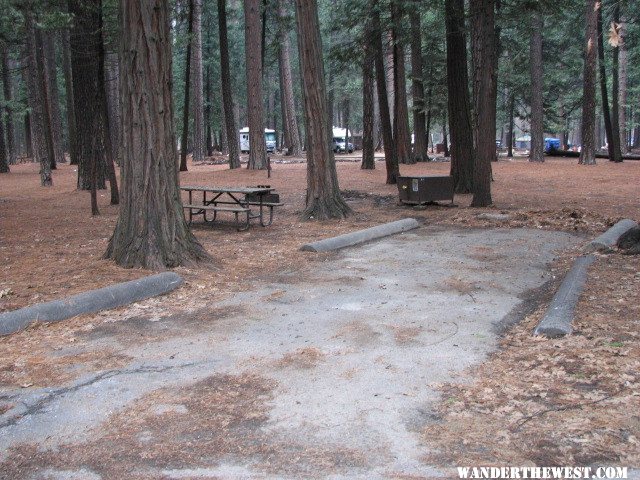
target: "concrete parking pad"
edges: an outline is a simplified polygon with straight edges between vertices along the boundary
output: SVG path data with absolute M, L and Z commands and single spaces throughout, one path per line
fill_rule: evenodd
M 75 348 L 94 350 L 109 348 L 132 359 L 126 366 L 78 378 L 74 383 L 56 388 L 0 391 L 2 401 L 12 406 L 0 418 L 0 469 L 15 478 L 178 478 L 264 479 L 269 478 L 433 478 L 441 473 L 421 460 L 429 447 L 421 442 L 418 432 L 427 422 L 437 421 L 432 406 L 438 395 L 434 387 L 439 382 L 455 381 L 456 373 L 482 361 L 495 347 L 503 324 L 515 320 L 523 303 L 536 303 L 536 289 L 552 280 L 547 267 L 557 251 L 580 243 L 581 239 L 566 233 L 535 230 L 502 229 L 482 230 L 442 230 L 424 228 L 332 254 L 303 273 L 290 271 L 201 311 L 161 318 L 137 317 L 121 322 L 99 324 L 79 337 Z

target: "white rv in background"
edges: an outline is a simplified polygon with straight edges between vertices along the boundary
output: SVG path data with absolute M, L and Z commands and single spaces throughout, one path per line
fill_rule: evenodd
M 265 128 L 264 133 L 266 147 L 267 153 L 274 153 L 276 149 L 276 134 L 275 130 L 271 129 Z M 247 153 L 250 151 L 249 134 L 249 127 L 244 127 L 239 131 L 240 139 L 240 151 L 243 153 Z
M 346 140 L 347 132 L 345 128 L 334 127 L 333 128 L 333 136 L 332 147 L 335 153 L 352 153 L 354 150 L 354 146 L 350 141 L 347 146 Z M 349 136 L 352 136 L 352 130 L 349 131 Z

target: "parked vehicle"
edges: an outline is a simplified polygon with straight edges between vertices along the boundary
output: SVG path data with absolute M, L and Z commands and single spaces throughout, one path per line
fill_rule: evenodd
M 560 140 L 555 138 L 545 138 L 544 141 L 544 149 L 545 153 L 551 153 L 554 151 L 560 150 L 561 146 L 560 144 Z
M 332 147 L 335 153 L 342 153 L 346 152 L 351 153 L 354 151 L 354 146 L 350 141 L 347 146 L 345 138 L 347 135 L 346 129 L 334 127 L 333 130 L 333 145 Z
M 333 149 L 335 153 L 343 153 L 348 150 L 348 153 L 353 153 L 354 149 L 354 145 L 350 142 L 348 144 L 348 149 L 345 148 L 345 140 L 344 138 L 334 137 L 333 140 Z
M 265 128 L 264 134 L 267 153 L 274 153 L 276 150 L 276 131 L 272 129 Z M 243 153 L 247 153 L 250 151 L 249 134 L 249 127 L 245 127 L 239 131 L 240 139 L 240 151 Z

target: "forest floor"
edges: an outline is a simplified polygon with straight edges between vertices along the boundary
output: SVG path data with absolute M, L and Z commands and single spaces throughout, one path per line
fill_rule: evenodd
M 47 395 L 78 389 L 83 378 L 109 380 L 113 372 L 146 374 L 156 391 L 146 396 L 170 417 L 186 409 L 216 418 L 208 427 L 223 430 L 241 425 L 262 432 L 274 396 L 274 380 L 254 375 L 208 376 L 193 371 L 194 385 L 181 387 L 182 400 L 168 400 L 160 370 L 147 371 L 144 362 L 131 371 L 131 353 L 108 342 L 101 348 L 83 349 L 84 341 L 105 342 L 99 333 L 117 336 L 120 346 L 135 341 L 136 345 L 201 331 L 212 319 L 243 317 L 237 299 L 251 292 L 262 292 L 261 303 L 278 300 L 288 289 L 263 291 L 266 285 L 314 281 L 314 273 L 339 260 L 335 255 L 310 255 L 298 250 L 303 243 L 411 216 L 441 233 L 473 232 L 540 231 L 540 237 L 559 231 L 579 239 L 561 249 L 547 271 L 547 292 L 521 296 L 526 305 L 516 322 L 481 350 L 479 360 L 442 382 L 428 382 L 438 395 L 429 399 L 430 411 L 417 433 L 424 448 L 422 462 L 438 468 L 432 475 L 395 470 L 382 478 L 429 478 L 457 465 L 619 465 L 640 468 L 640 259 L 615 252 L 600 255 L 589 271 L 588 285 L 579 303 L 572 337 L 548 341 L 530 335 L 542 315 L 553 288 L 579 252 L 583 240 L 597 235 L 621 218 L 640 220 L 640 162 L 630 161 L 617 165 L 604 161 L 589 167 L 579 166 L 575 159 L 549 159 L 543 164 L 531 164 L 521 157 L 494 163 L 493 208 L 471 209 L 469 195 L 456 196 L 457 209 L 437 206 L 420 209 L 397 206 L 397 187 L 384 184 L 384 162 L 378 162 L 374 171 L 361 171 L 356 156 L 339 155 L 338 170 L 340 185 L 355 214 L 343 221 L 301 222 L 298 217 L 304 206 L 306 164 L 274 162 L 270 180 L 264 171 L 227 170 L 224 165 L 190 165 L 190 171 L 181 173 L 182 184 L 250 185 L 269 184 L 276 188 L 285 204 L 277 213 L 273 226 L 238 232 L 230 225 L 215 228 L 193 225 L 194 233 L 213 258 L 212 264 L 175 270 L 185 278 L 186 286 L 168 295 L 104 313 L 78 317 L 58 324 L 38 325 L 0 340 L 0 428 L 20 424 L 20 418 L 7 419 L 16 408 L 17 393 L 37 406 Z M 75 190 L 75 168 L 64 164 L 54 174 L 54 187 L 40 188 L 36 165 L 23 163 L 0 177 L 0 312 L 144 276 L 149 271 L 121 269 L 101 258 L 116 221 L 117 207 L 110 206 L 108 192 L 99 192 L 100 216 L 91 218 L 88 193 Z M 176 448 L 174 442 L 155 443 L 150 433 L 179 427 L 170 422 L 151 425 L 138 399 L 121 392 L 103 412 L 124 430 L 107 429 L 100 444 L 76 437 L 88 454 L 113 447 L 122 433 L 125 447 L 131 442 L 157 446 L 146 450 L 129 448 L 128 461 L 164 467 L 165 478 L 247 478 L 244 471 L 166 473 L 184 465 L 169 449 Z M 343 472 L 347 465 L 361 472 L 365 462 L 356 450 L 338 455 L 319 446 L 280 444 L 260 454 L 265 478 L 314 476 L 313 472 Z M 76 449 L 56 460 L 33 444 L 15 445 L 0 464 L 0 478 L 19 478 L 67 463 L 77 471 L 92 463 Z M 254 454 L 266 438 L 258 435 L 231 447 L 229 438 L 207 436 L 195 416 L 179 431 L 183 442 L 190 446 L 202 438 L 231 458 Z M 324 350 L 304 347 L 270 366 L 282 369 L 291 363 L 310 370 L 323 363 Z M 449 163 L 436 162 L 400 167 L 404 175 L 447 174 Z M 447 279 L 448 289 L 473 302 L 479 287 L 464 277 Z M 310 469 L 291 472 L 264 466 L 283 453 Z M 483 248 L 480 234 L 474 255 L 484 261 L 497 260 L 495 249 Z M 404 327 L 394 334 L 397 342 L 411 342 L 417 332 Z M 510 220 L 500 221 L 482 218 L 481 213 L 507 213 Z M 117 410 L 121 402 L 134 405 L 126 419 Z M 193 464 L 206 460 L 207 453 L 195 448 Z M 233 343 L 233 339 L 215 337 L 207 347 L 215 351 L 215 339 Z M 124 472 L 106 468 L 104 479 Z M 261 314 L 254 312 L 248 317 L 259 325 Z M 203 373 L 218 369 L 206 363 Z M 485 325 L 477 335 L 490 335 Z M 179 449 L 183 461 L 190 453 Z M 496 311 L 495 323 L 505 316 Z M 137 433 L 127 437 L 124 427 Z

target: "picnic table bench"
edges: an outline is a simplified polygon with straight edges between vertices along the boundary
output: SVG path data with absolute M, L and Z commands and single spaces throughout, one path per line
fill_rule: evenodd
M 250 220 L 257 218 L 263 227 L 272 225 L 274 208 L 284 205 L 279 201 L 279 194 L 273 193 L 275 189 L 267 185 L 261 185 L 253 187 L 227 187 L 205 186 L 183 186 L 179 189 L 188 192 L 188 203 L 182 205 L 189 213 L 190 225 L 195 215 L 202 215 L 205 222 L 212 223 L 216 221 L 218 212 L 229 212 L 234 214 L 236 227 L 238 231 L 249 229 Z M 202 192 L 202 203 L 194 203 L 193 192 Z M 207 216 L 207 211 L 212 214 L 211 220 Z M 268 208 L 268 218 L 265 216 Z M 252 206 L 258 208 L 252 210 Z M 207 198 L 208 194 L 212 196 Z

